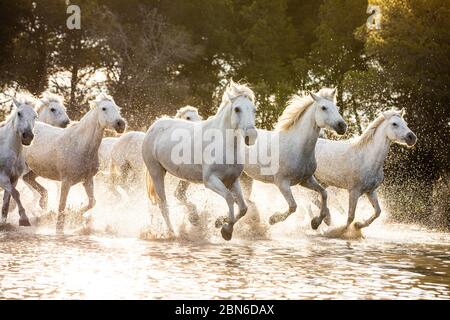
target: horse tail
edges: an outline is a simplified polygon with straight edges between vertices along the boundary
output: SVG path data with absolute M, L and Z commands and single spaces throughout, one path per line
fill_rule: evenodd
M 152 203 L 152 204 L 156 204 L 157 202 L 158 197 L 155 191 L 154 184 L 152 179 L 149 173 L 148 169 L 145 169 L 146 177 L 146 181 L 147 193 L 148 197 Z

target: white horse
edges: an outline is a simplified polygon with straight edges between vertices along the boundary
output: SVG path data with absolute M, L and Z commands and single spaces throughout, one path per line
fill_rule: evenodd
M 179 178 L 190 182 L 201 183 L 224 198 L 228 204 L 229 214 L 228 223 L 224 224 L 221 231 L 224 240 L 231 240 L 234 225 L 248 210 L 242 194 L 239 179 L 244 166 L 237 161 L 243 158 L 242 140 L 248 145 L 254 144 L 256 140 L 255 118 L 256 108 L 254 102 L 254 93 L 247 86 L 235 83 L 231 81 L 222 98 L 222 102 L 215 116 L 200 122 L 192 122 L 179 119 L 165 118 L 157 120 L 148 130 L 145 137 L 142 150 L 143 158 L 148 170 L 147 181 L 147 188 L 149 197 L 153 202 L 157 202 L 171 235 L 174 233 L 169 216 L 164 187 L 164 177 L 167 172 Z M 180 146 L 180 141 L 175 141 L 174 136 L 177 132 L 182 133 L 183 157 L 185 150 L 188 155 L 186 161 L 174 161 L 172 152 Z M 216 142 L 222 142 L 221 147 L 210 153 L 208 158 L 204 156 L 210 146 L 205 140 L 208 134 L 213 134 Z M 239 208 L 239 214 L 235 218 L 234 211 L 235 200 Z M 193 151 L 190 155 L 191 147 L 193 147 Z
M 120 138 L 116 137 L 105 137 L 107 138 L 103 138 L 99 147 L 98 153 L 99 161 L 99 171 L 106 172 L 108 172 L 110 168 L 112 149 L 114 145 L 117 141 Z
M 58 127 L 65 128 L 71 122 L 66 112 L 64 104 L 63 98 L 53 94 L 46 92 L 41 98 L 34 103 L 36 111 L 38 115 L 38 121 L 46 123 L 53 126 Z M 16 203 L 12 202 L 10 206 L 10 210 L 14 210 Z M 34 194 L 35 199 L 37 199 L 38 195 L 33 188 Z
M 111 148 L 110 163 L 111 182 L 113 191 L 118 196 L 118 192 L 114 187 L 119 186 L 130 192 L 133 185 L 142 185 L 144 181 L 145 164 L 142 158 L 142 145 L 144 140 L 145 132 L 131 131 L 124 134 L 114 142 Z M 197 108 L 190 106 L 186 106 L 179 109 L 176 114 L 175 118 L 183 119 L 189 121 L 200 121 L 201 117 L 199 116 Z M 182 198 L 188 186 L 188 182 L 180 181 L 176 194 Z
M 52 126 L 63 128 L 67 127 L 70 122 L 70 120 L 66 112 L 64 104 L 64 100 L 60 97 L 56 95 L 46 92 L 38 102 L 36 110 L 38 114 L 38 121 L 46 123 Z
M 35 142 L 25 150 L 25 160 L 31 171 L 24 175 L 23 179 L 41 194 L 40 206 L 46 209 L 47 201 L 47 191 L 35 180 L 38 176 L 62 182 L 57 221 L 57 232 L 62 231 L 64 226 L 64 213 L 67 198 L 70 188 L 77 183 L 82 182 L 89 200 L 88 204 L 82 209 L 82 213 L 92 208 L 95 204 L 93 179 L 99 168 L 98 151 L 105 129 L 113 129 L 120 133 L 125 130 L 126 125 L 120 114 L 119 108 L 111 97 L 102 93 L 93 101 L 91 110 L 77 123 L 65 129 L 53 127 L 40 122 L 36 122 L 35 133 Z
M 19 226 L 30 226 L 30 224 L 24 208 L 20 200 L 20 195 L 16 188 L 17 183 L 19 178 L 23 173 L 26 167 L 22 152 L 23 148 L 22 145 L 29 146 L 34 137 L 33 130 L 34 125 L 37 118 L 37 114 L 34 109 L 34 102 L 24 98 L 19 101 L 13 98 L 13 102 L 15 106 L 10 116 L 4 123 L 0 124 L 0 185 L 4 190 L 2 213 L 2 223 L 6 223 L 11 195 L 19 207 Z
M 382 113 L 368 127 L 361 136 L 348 141 L 335 141 L 323 139 L 319 139 L 316 148 L 317 168 L 315 175 L 320 182 L 327 186 L 332 186 L 349 190 L 349 202 L 347 227 L 353 222 L 358 199 L 362 194 L 366 194 L 375 211 L 372 217 L 363 222 L 356 222 L 354 226 L 358 229 L 369 226 L 380 214 L 381 210 L 378 200 L 376 190 L 384 179 L 383 167 L 391 142 L 405 144 L 410 147 L 416 143 L 417 137 L 408 127 L 403 118 L 403 111 L 390 110 Z
M 340 114 L 335 103 L 336 89 L 323 88 L 316 94 L 305 95 L 301 96 L 297 95 L 293 96 L 278 121 L 275 132 L 258 129 L 258 141 L 254 146 L 247 148 L 247 154 L 257 149 L 257 154 L 270 154 L 270 144 L 278 143 L 278 158 L 274 161 L 279 161 L 279 165 L 275 168 L 263 173 L 263 165 L 259 157 L 255 164 L 246 162 L 241 181 L 246 199 L 250 197 L 253 179 L 276 185 L 289 205 L 289 209 L 285 212 L 272 214 L 268 223 L 274 224 L 284 220 L 297 210 L 297 206 L 290 187 L 299 184 L 306 188 L 316 191 L 321 195 L 321 207 L 320 216 L 311 220 L 312 229 L 317 229 L 324 218 L 328 225 L 330 221 L 329 211 L 327 207 L 327 194 L 325 190 L 316 180 L 313 175 L 316 168 L 315 149 L 321 128 L 329 129 L 341 134 L 345 133 L 347 126 Z M 220 221 L 216 221 L 216 226 L 220 226 Z

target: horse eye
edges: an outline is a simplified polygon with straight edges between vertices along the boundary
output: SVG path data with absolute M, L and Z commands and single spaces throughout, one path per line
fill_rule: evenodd
M 20 112 L 18 112 L 18 117 L 22 117 L 22 113 Z
M 241 111 L 239 107 L 237 107 L 234 109 L 236 113 L 239 113 Z
M 106 108 L 104 107 L 101 109 L 104 111 L 106 111 Z
M 191 120 L 191 118 L 189 116 L 185 119 L 190 120 Z
M 326 106 L 322 106 L 321 109 L 322 111 L 326 111 L 327 109 L 327 107 Z
M 56 111 L 55 108 L 51 108 L 50 110 L 51 112 L 55 112 Z
M 397 127 L 397 123 L 394 122 L 392 125 L 395 127 Z

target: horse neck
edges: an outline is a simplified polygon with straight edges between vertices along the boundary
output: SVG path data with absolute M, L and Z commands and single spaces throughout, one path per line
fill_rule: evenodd
M 231 106 L 227 106 L 219 113 L 215 115 L 211 118 L 205 121 L 205 127 L 208 128 L 212 128 L 220 130 L 224 132 L 228 129 L 232 129 L 231 127 L 229 113 Z
M 309 154 L 314 152 L 317 141 L 320 133 L 320 129 L 317 125 L 315 121 L 315 106 L 314 104 L 306 108 L 308 109 L 304 111 L 304 113 L 301 117 L 291 128 L 286 131 L 280 132 L 280 135 L 285 135 L 290 142 L 290 145 L 297 145 L 298 149 L 302 154 Z
M 14 118 L 9 121 L 1 128 L 0 129 L 3 129 L 4 133 L 2 134 L 6 137 L 5 141 L 9 142 L 9 147 L 17 154 L 21 153 L 23 148 L 21 139 L 20 134 L 16 129 L 15 125 L 15 121 L 16 119 Z
M 74 132 L 76 132 L 76 138 L 81 141 L 80 146 L 83 151 L 90 153 L 96 153 L 100 145 L 103 135 L 105 128 L 104 126 L 101 126 L 98 120 L 98 111 L 95 107 L 87 113 L 80 121 L 75 128 Z
M 371 141 L 370 140 L 364 148 L 360 149 L 364 156 L 364 163 L 372 168 L 375 173 L 380 169 L 382 169 L 389 150 L 390 145 L 390 141 L 387 137 L 385 132 L 386 126 L 385 122 L 377 128 L 375 133 Z

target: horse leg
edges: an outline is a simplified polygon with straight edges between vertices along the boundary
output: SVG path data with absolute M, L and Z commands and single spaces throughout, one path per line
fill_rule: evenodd
M 373 215 L 368 219 L 362 223 L 358 222 L 355 223 L 355 227 L 360 229 L 361 228 L 368 227 L 373 221 L 379 217 L 381 213 L 381 209 L 379 204 L 377 195 L 376 190 L 372 192 L 366 193 L 367 196 L 373 207 L 375 211 Z
M 236 221 L 234 214 L 234 200 L 233 195 L 230 190 L 228 190 L 221 180 L 217 176 L 211 175 L 205 180 L 205 186 L 221 196 L 226 200 L 229 210 L 228 219 L 225 224 L 223 224 L 221 231 L 222 236 L 226 241 L 231 240 L 233 231 L 233 227 Z M 216 221 L 216 227 L 220 226 L 220 222 Z
M 354 221 L 356 208 L 358 200 L 361 194 L 362 193 L 356 190 L 350 190 L 349 195 L 349 205 L 348 214 L 347 227 Z
M 3 201 L 2 212 L 2 216 L 1 223 L 4 224 L 6 223 L 9 209 L 11 195 L 9 192 L 5 191 L 4 190 Z
M 26 215 L 25 210 L 21 202 L 19 193 L 15 187 L 17 184 L 17 179 L 16 179 L 12 181 L 9 177 L 3 176 L 0 180 L 0 186 L 2 186 L 6 195 L 6 193 L 10 194 L 16 203 L 18 207 L 19 211 L 19 226 L 31 226 L 27 216 Z M 5 218 L 4 214 L 4 210 L 5 208 L 2 208 L 2 220 L 4 216 Z M 6 208 L 6 213 L 7 213 L 8 208 Z M 9 199 L 8 201 L 8 206 L 9 208 Z
M 39 193 L 41 197 L 39 203 L 40 207 L 44 210 L 46 210 L 48 205 L 48 193 L 46 189 L 40 184 L 36 181 L 37 176 L 33 171 L 29 171 L 29 172 L 22 177 L 22 178 L 26 184 L 30 186 L 34 189 Z
M 84 213 L 91 209 L 95 206 L 96 202 L 94 195 L 94 184 L 93 177 L 86 179 L 83 183 L 83 184 L 86 194 L 88 198 L 88 204 L 81 209 L 81 212 Z
M 175 235 L 173 227 L 170 220 L 166 197 L 165 192 L 164 179 L 166 171 L 163 167 L 158 164 L 158 169 L 152 170 L 151 175 L 153 182 L 156 194 L 157 194 L 157 202 L 164 220 L 169 230 L 169 236 Z
M 175 197 L 188 209 L 189 213 L 189 220 L 192 225 L 198 225 L 199 221 L 199 217 L 196 206 L 191 202 L 187 199 L 186 192 L 190 184 L 189 182 L 184 180 L 180 180 L 175 191 Z
M 248 207 L 244 199 L 244 196 L 241 187 L 239 178 L 235 180 L 235 181 L 231 187 L 231 191 L 235 201 L 238 206 L 239 210 L 239 212 L 236 218 L 236 222 L 245 216 L 247 212 L 248 208 Z
M 320 193 L 321 198 L 321 202 L 320 213 L 319 217 L 316 217 L 311 220 L 311 225 L 312 229 L 316 230 L 325 218 L 329 219 L 328 222 L 331 220 L 329 210 L 327 206 L 327 192 L 317 181 L 314 176 L 310 176 L 305 182 L 301 183 L 302 186 L 309 189 L 317 192 Z
M 277 184 L 277 186 L 285 199 L 287 201 L 289 208 L 286 212 L 278 212 L 272 215 L 269 220 L 269 225 L 273 225 L 279 222 L 286 220 L 292 213 L 296 211 L 297 207 L 297 205 L 293 196 L 292 193 L 289 181 L 287 180 L 283 180 Z
M 56 226 L 56 230 L 57 234 L 63 234 L 64 228 L 65 212 L 67 197 L 70 189 L 72 185 L 73 184 L 65 180 L 63 180 L 61 184 L 61 190 L 59 202 L 57 221 Z

